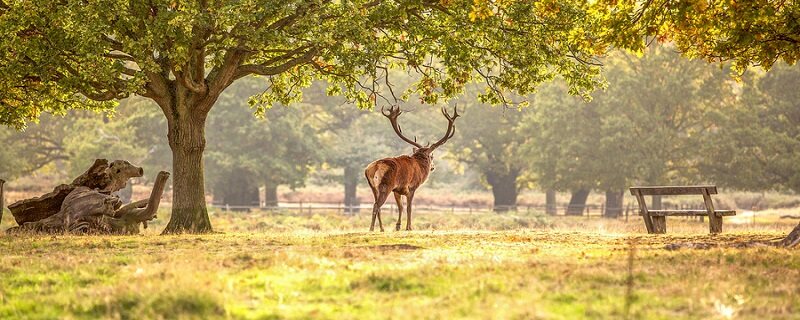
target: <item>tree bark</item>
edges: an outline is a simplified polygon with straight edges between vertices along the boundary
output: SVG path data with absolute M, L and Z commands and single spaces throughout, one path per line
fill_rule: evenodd
M 623 201 L 624 191 L 607 190 L 605 193 L 606 199 L 603 216 L 609 218 L 617 218 L 622 214 L 623 210 Z
M 662 208 L 662 196 L 658 195 L 653 195 L 652 198 L 652 204 L 650 209 L 655 210 L 661 210 Z
M 27 231 L 49 233 L 112 234 L 138 234 L 140 222 L 147 229 L 147 222 L 155 218 L 160 201 L 169 173 L 162 171 L 158 175 L 149 199 L 135 202 L 120 208 L 121 203 L 117 196 L 106 193 L 102 190 L 81 186 L 76 187 L 67 195 L 59 212 L 44 219 L 32 222 L 27 222 L 17 227 L 11 228 L 9 232 Z
M 117 160 L 110 163 L 105 159 L 96 159 L 92 166 L 79 176 L 70 184 L 63 184 L 58 186 L 51 192 L 39 197 L 18 201 L 10 205 L 9 209 L 19 225 L 42 220 L 56 214 L 62 209 L 63 201 L 76 187 L 86 187 L 90 189 L 96 189 L 100 192 L 107 194 L 118 191 L 124 187 L 129 179 L 133 177 L 141 177 L 144 169 L 134 166 L 127 161 Z
M 359 172 L 359 168 L 349 166 L 344 168 L 343 180 L 344 186 L 344 201 L 345 213 L 358 213 L 360 206 L 360 202 L 357 196 L 357 190 L 358 182 L 360 177 Z
M 487 181 L 491 187 L 494 200 L 494 204 L 493 211 L 498 212 L 515 211 L 517 208 L 518 189 L 517 184 L 518 171 L 512 169 L 511 171 L 502 173 L 492 172 L 485 172 Z
M 555 190 L 547 190 L 546 193 L 546 197 L 545 210 L 546 214 L 551 215 L 557 215 L 556 194 Z
M 278 206 L 278 196 L 277 191 L 278 185 L 270 181 L 270 179 L 266 179 L 264 184 L 265 188 L 264 193 L 265 207 L 269 208 L 273 208 Z
M 586 203 L 590 190 L 586 189 L 579 189 L 572 192 L 571 196 L 566 213 L 566 215 L 582 215 L 585 209 Z
M 203 155 L 206 142 L 204 134 L 205 126 L 205 115 L 199 116 L 192 116 L 188 108 L 184 106 L 183 108 L 177 108 L 168 122 L 169 131 L 168 136 L 169 144 L 173 154 L 173 201 L 172 214 L 163 234 L 194 233 L 209 233 L 213 231 L 211 225 L 206 206 Z
M 248 171 L 241 168 L 235 168 L 229 172 L 225 171 L 221 178 L 214 180 L 213 191 L 215 202 L 227 207 L 231 205 L 233 211 L 249 211 L 251 206 L 259 206 L 259 194 L 258 187 L 251 177 L 253 175 Z
M 781 246 L 790 247 L 795 247 L 799 245 L 800 243 L 800 222 L 780 243 Z

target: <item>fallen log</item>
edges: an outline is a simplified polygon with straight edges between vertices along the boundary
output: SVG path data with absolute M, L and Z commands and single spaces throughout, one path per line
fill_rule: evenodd
M 41 221 L 56 214 L 62 209 L 62 205 L 68 195 L 79 187 L 85 187 L 89 189 L 97 189 L 99 193 L 108 194 L 122 189 L 130 178 L 143 176 L 143 169 L 135 166 L 124 160 L 117 160 L 110 163 L 105 159 L 97 159 L 92 166 L 81 175 L 74 179 L 72 183 L 59 185 L 51 192 L 41 196 L 16 202 L 8 207 L 19 226 L 29 222 Z
M 83 186 L 76 187 L 65 197 L 61 210 L 55 214 L 38 221 L 25 223 L 9 231 L 26 231 L 44 233 L 110 234 L 138 234 L 140 223 L 146 228 L 147 222 L 156 218 L 157 209 L 170 173 L 163 171 L 158 174 L 149 198 L 145 200 L 137 201 L 125 206 L 121 206 L 121 202 L 117 196 L 104 193 L 108 189 L 93 189 Z

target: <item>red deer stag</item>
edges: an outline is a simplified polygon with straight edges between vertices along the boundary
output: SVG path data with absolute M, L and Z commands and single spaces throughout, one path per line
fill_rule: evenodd
M 405 195 L 407 199 L 407 223 L 406 230 L 411 230 L 411 217 L 413 197 L 417 188 L 425 182 L 430 172 L 434 170 L 432 152 L 452 138 L 455 132 L 454 122 L 459 115 L 456 107 L 452 116 L 442 107 L 442 113 L 448 121 L 447 131 L 441 139 L 435 143 L 424 146 L 404 136 L 397 122 L 397 118 L 401 113 L 399 107 L 392 106 L 387 113 L 383 108 L 381 113 L 388 118 L 396 134 L 404 141 L 414 146 L 413 154 L 381 159 L 369 164 L 364 172 L 375 199 L 373 209 L 370 231 L 374 231 L 376 216 L 379 223 L 380 231 L 384 231 L 381 219 L 380 211 L 390 192 L 394 193 L 399 213 L 395 230 L 400 231 L 403 207 L 402 202 L 402 196 Z

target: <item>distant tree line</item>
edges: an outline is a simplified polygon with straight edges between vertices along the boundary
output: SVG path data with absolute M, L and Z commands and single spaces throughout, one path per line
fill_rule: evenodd
M 462 168 L 435 172 L 431 183 L 450 185 L 460 189 L 483 188 L 492 192 L 497 211 L 515 209 L 519 192 L 531 188 L 548 192 L 547 203 L 554 207 L 554 191 L 571 192 L 567 214 L 580 214 L 590 192 L 604 192 L 608 216 L 620 215 L 625 188 L 634 184 L 668 184 L 713 183 L 730 189 L 800 191 L 800 81 L 800 68 L 779 64 L 767 73 L 754 68 L 743 74 L 741 83 L 733 80 L 727 65 L 712 65 L 680 57 L 671 46 L 650 46 L 641 57 L 616 52 L 604 60 L 608 89 L 593 92 L 591 100 L 567 94 L 567 86 L 557 80 L 525 98 L 531 106 L 517 108 L 513 106 L 490 107 L 474 99 L 455 100 L 463 114 L 454 139 L 436 155 L 437 167 Z M 303 187 L 310 179 L 341 183 L 345 206 L 358 205 L 357 185 L 364 186 L 363 169 L 369 162 L 382 157 L 411 152 L 390 131 L 386 120 L 377 113 L 346 106 L 346 99 L 327 96 L 324 83 L 315 84 L 305 91 L 303 103 L 291 110 L 280 105 L 264 110 L 250 109 L 248 99 L 262 91 L 256 79 L 243 79 L 222 94 L 217 104 L 226 105 L 209 113 L 206 178 L 216 202 L 233 205 L 254 205 L 264 198 L 268 205 L 277 201 L 277 187 Z M 165 118 L 143 98 L 129 98 L 110 116 L 74 110 L 69 118 L 47 116 L 20 132 L 5 127 L 0 130 L 0 177 L 11 180 L 55 163 L 73 176 L 95 158 L 121 158 L 142 164 L 150 173 L 171 168 L 170 150 L 163 136 L 167 131 Z M 434 139 L 441 128 L 435 109 L 412 98 L 401 107 L 409 111 L 405 131 L 423 141 Z M 466 173 L 474 174 L 479 180 L 464 179 Z M 482 90 L 476 85 L 466 90 Z M 259 110 L 260 119 L 251 115 Z

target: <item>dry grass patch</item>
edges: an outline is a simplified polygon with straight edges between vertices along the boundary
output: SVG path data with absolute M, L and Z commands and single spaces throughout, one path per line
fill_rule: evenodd
M 668 222 L 669 235 L 643 235 L 641 221 L 572 218 L 550 218 L 535 214 L 469 216 L 444 214 L 418 215 L 420 231 L 367 233 L 368 216 L 349 217 L 336 215 L 292 216 L 288 213 L 214 214 L 214 223 L 223 233 L 210 235 L 97 237 L 57 236 L 0 236 L 0 252 L 4 253 L 0 271 L 0 318 L 219 319 L 271 319 L 472 318 L 613 319 L 628 318 L 667 319 L 727 318 L 748 319 L 789 319 L 799 313 L 800 297 L 800 251 L 769 247 L 731 248 L 725 246 L 748 241 L 768 241 L 781 237 L 792 225 L 726 225 L 726 234 L 709 236 L 706 224 L 679 220 Z M 724 245 L 706 250 L 665 250 L 669 243 L 704 242 Z M 537 222 L 528 227 L 507 227 L 517 220 Z

